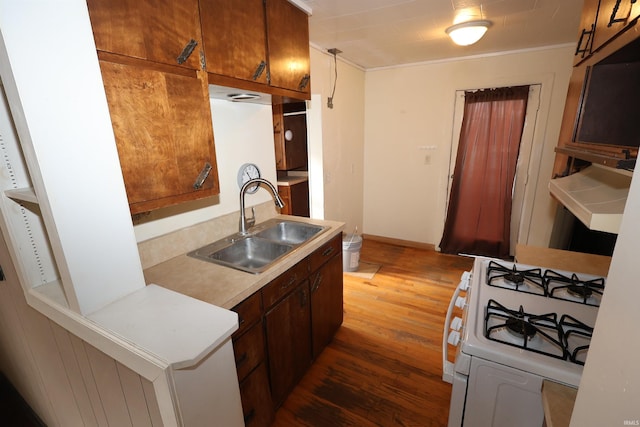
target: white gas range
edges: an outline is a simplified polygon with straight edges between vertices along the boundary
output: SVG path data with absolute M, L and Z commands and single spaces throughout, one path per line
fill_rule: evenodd
M 605 283 L 605 278 L 585 274 L 554 270 L 480 257 L 475 260 L 472 271 L 464 274 L 455 292 L 448 310 L 443 339 L 443 379 L 453 384 L 448 427 L 529 426 L 541 427 L 544 416 L 541 397 L 542 380 L 546 379 L 578 387 Z M 457 346 L 455 363 L 448 361 L 449 344 Z M 453 317 L 455 305 L 463 310 L 463 317 Z

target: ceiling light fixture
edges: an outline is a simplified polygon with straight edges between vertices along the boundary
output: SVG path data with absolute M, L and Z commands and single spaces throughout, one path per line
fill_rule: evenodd
M 483 37 L 487 30 L 492 24 L 492 22 L 488 20 L 472 20 L 474 21 L 461 22 L 448 27 L 445 31 L 457 45 L 467 46 L 475 43 Z

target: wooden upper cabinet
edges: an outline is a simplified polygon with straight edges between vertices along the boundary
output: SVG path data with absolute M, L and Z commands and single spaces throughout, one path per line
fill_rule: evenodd
M 600 0 L 595 34 L 592 51 L 596 51 L 623 31 L 632 21 L 640 10 L 635 4 L 637 2 L 633 0 Z
M 218 0 L 200 0 L 200 12 L 207 72 L 228 77 L 267 84 L 267 67 L 266 26 L 263 0 L 244 0 L 240 1 Z
M 201 69 L 200 50 L 201 37 L 198 0 L 156 0 L 152 2 L 135 0 L 87 0 L 90 17 L 96 45 L 98 50 L 145 60 L 195 69 Z M 187 55 L 190 45 L 194 46 L 191 54 Z M 183 53 L 185 57 L 180 58 Z
M 212 125 L 206 82 L 192 75 L 193 71 L 186 70 L 183 74 L 146 68 L 142 62 L 126 64 L 101 59 L 100 64 L 130 209 L 132 214 L 148 211 L 162 207 L 219 193 Z
M 581 21 L 578 34 L 578 39 L 574 59 L 574 65 L 576 65 L 589 56 L 592 52 L 593 45 L 596 26 L 596 22 L 600 0 L 585 0 L 581 16 Z
M 270 82 L 272 86 L 304 93 L 310 95 L 310 74 L 308 18 L 307 14 L 286 0 L 266 0 L 268 49 L 269 55 Z

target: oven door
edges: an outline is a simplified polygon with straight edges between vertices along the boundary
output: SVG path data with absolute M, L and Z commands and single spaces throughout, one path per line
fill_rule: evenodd
M 544 412 L 542 404 L 541 390 L 543 378 L 539 376 L 475 357 L 472 357 L 469 375 L 467 383 L 462 424 L 454 424 L 457 426 L 461 425 L 465 427 L 502 427 L 507 426 L 530 427 L 539 427 L 543 425 L 544 417 Z M 455 415 L 450 412 L 450 417 Z

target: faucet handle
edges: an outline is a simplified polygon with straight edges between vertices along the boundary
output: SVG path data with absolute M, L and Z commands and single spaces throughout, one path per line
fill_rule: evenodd
M 250 218 L 246 218 L 246 223 L 248 229 L 254 225 L 255 225 L 255 208 L 253 207 L 251 207 L 251 211 L 252 215 Z

